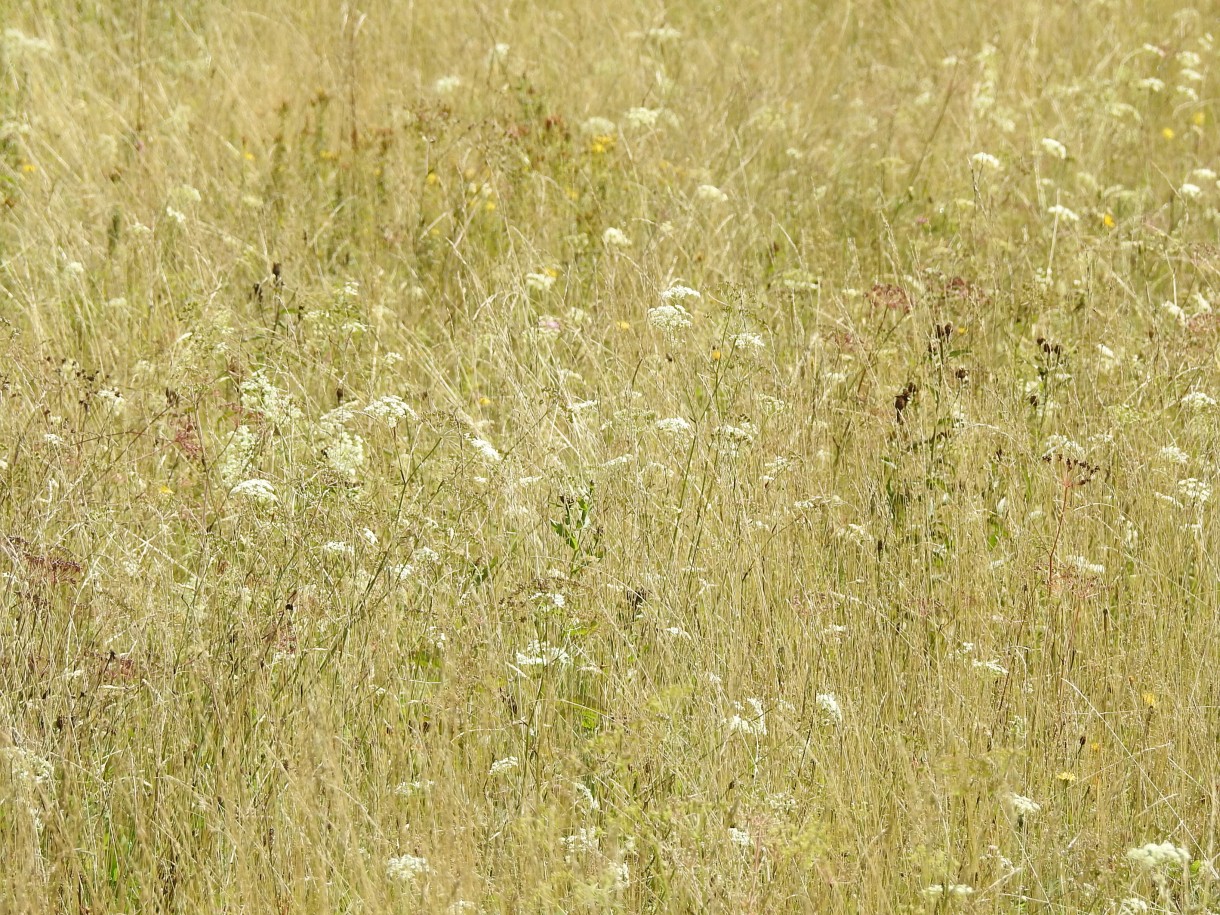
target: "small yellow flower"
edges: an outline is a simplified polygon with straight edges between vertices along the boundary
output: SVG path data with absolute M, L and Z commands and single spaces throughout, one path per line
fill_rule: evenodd
M 1066 770 L 1061 772 L 1056 776 L 1057 780 L 1067 785 L 1070 785 L 1076 781 L 1078 777 L 1075 773 Z
M 1170 141 L 1174 139 L 1176 135 L 1174 130 L 1169 127 L 1164 127 L 1161 132 L 1162 135 L 1165 140 Z
M 579 199 L 580 194 L 578 190 L 574 188 L 570 187 L 565 189 L 565 194 L 569 199 L 574 201 Z
M 497 207 L 495 201 L 489 200 L 484 203 L 484 210 L 488 212 L 494 212 Z
M 547 267 L 543 269 L 543 273 L 548 276 L 552 278 L 558 278 L 560 274 L 559 269 L 552 267 Z
M 1206 122 L 1206 112 L 1200 111 L 1194 114 L 1192 118 L 1192 123 L 1197 126 L 1203 126 Z
M 255 155 L 251 151 L 247 150 L 243 152 L 243 158 L 247 161 L 255 161 Z
M 1103 215 L 1102 221 L 1105 228 L 1114 228 L 1116 224 L 1113 215 L 1108 212 Z
M 32 163 L 27 162 L 22 164 L 21 168 L 22 172 L 29 174 L 34 172 L 37 170 L 37 166 Z
M 437 185 L 440 179 L 435 172 L 429 172 L 425 180 L 428 185 L 433 186 Z
M 616 321 L 616 328 L 621 331 L 630 331 L 632 328 L 631 324 L 627 321 L 623 320 Z
M 722 357 L 722 352 L 718 349 L 714 349 L 711 354 L 711 358 L 715 361 L 719 361 Z
M 1155 709 L 1158 704 L 1158 698 L 1154 692 L 1146 691 L 1141 694 L 1142 701 L 1148 709 Z
M 488 397 L 484 395 L 479 397 L 478 402 L 479 405 L 485 407 L 490 405 L 493 401 Z

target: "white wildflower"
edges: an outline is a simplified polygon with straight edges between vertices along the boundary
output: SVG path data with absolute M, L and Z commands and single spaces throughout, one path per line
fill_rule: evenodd
M 1079 215 L 1067 207 L 1057 204 L 1051 206 L 1047 208 L 1047 213 L 1053 216 L 1059 221 L 1070 223 L 1074 223 L 1079 221 Z
M 602 239 L 603 245 L 608 249 L 614 249 L 627 248 L 631 247 L 632 243 L 629 237 L 620 229 L 616 227 L 609 227 L 603 232 Z
M 1056 434 L 1048 437 L 1044 445 L 1043 458 L 1058 456 L 1068 460 L 1083 461 L 1086 455 L 1086 451 L 1084 447 L 1062 435 Z
M 455 75 L 449 75 L 438 79 L 434 82 L 433 87 L 434 91 L 439 95 L 447 95 L 452 93 L 459 88 L 462 84 L 461 78 Z
M 974 894 L 974 888 L 965 884 L 949 883 L 931 885 L 922 891 L 922 895 L 933 898 L 946 897 L 959 899 L 968 897 Z
M 427 874 L 432 870 L 428 863 L 427 859 L 409 854 L 405 854 L 400 856 L 391 858 L 387 861 L 387 874 L 390 879 L 409 882 Z
M 1118 907 L 1116 915 L 1142 915 L 1151 911 L 1149 904 L 1144 900 L 1138 897 L 1129 897 L 1122 900 Z
M 756 698 L 746 699 L 747 710 L 740 702 L 734 702 L 735 713 L 727 718 L 725 723 L 731 732 L 741 732 L 747 734 L 763 736 L 767 735 L 766 714 L 762 701 Z
M 391 429 L 396 428 L 400 421 L 408 418 L 413 420 L 417 418 L 413 409 L 400 398 L 394 395 L 387 395 L 368 404 L 363 412 L 368 415 L 380 420 Z
M 977 152 L 971 156 L 971 161 L 977 168 L 997 171 L 1002 168 L 1002 162 L 995 156 L 986 152 Z
M 1178 482 L 1177 487 L 1180 494 L 1186 502 L 1201 506 L 1210 500 L 1212 490 L 1209 484 L 1196 478 L 1186 478 Z
M 359 471 L 365 463 L 365 449 L 363 439 L 356 434 L 342 431 L 330 439 L 325 448 L 326 463 L 340 476 L 352 483 L 356 482 Z
M 1019 820 L 1035 815 L 1041 811 L 1041 805 L 1028 797 L 1010 792 L 1004 795 L 1001 800 L 1006 811 L 1013 817 Z
M 625 117 L 629 125 L 633 127 L 649 129 L 655 127 L 659 119 L 662 109 L 658 108 L 634 107 L 625 112 Z
M 1200 391 L 1192 391 L 1181 398 L 1180 405 L 1189 409 L 1196 411 L 1208 410 L 1216 406 L 1217 402 L 1212 396 Z
M 1005 676 L 1010 672 L 997 660 L 988 660 L 972 659 L 971 666 L 975 669 L 982 671 L 995 676 Z
M 735 845 L 744 848 L 751 848 L 753 845 L 753 839 L 750 832 L 746 829 L 742 829 L 737 827 L 728 827 L 728 833 L 730 842 Z
M 615 133 L 617 129 L 616 123 L 606 117 L 594 116 L 585 120 L 581 125 L 581 129 L 584 133 L 596 136 L 602 136 L 611 135 Z
M 500 775 L 518 768 L 519 764 L 519 758 L 514 755 L 497 760 L 493 762 L 489 769 L 489 775 L 495 776 Z
M 521 667 L 546 667 L 550 666 L 567 667 L 572 665 L 572 657 L 568 651 L 559 646 L 554 646 L 545 641 L 533 640 L 527 646 L 524 652 L 516 652 L 516 664 Z
M 532 291 L 543 293 L 551 289 L 556 281 L 556 277 L 544 272 L 540 273 L 527 273 L 525 276 L 525 283 L 528 289 Z
M 1061 160 L 1065 160 L 1067 156 L 1067 150 L 1064 144 L 1053 138 L 1049 137 L 1044 137 L 1041 141 L 1041 145 L 1043 149 L 1048 155 Z
M 232 489 L 230 494 L 241 496 L 262 504 L 271 504 L 278 501 L 273 485 L 265 479 L 249 479 L 235 485 Z
M 569 857 L 575 854 L 595 852 L 600 849 L 600 843 L 596 828 L 583 827 L 568 835 L 560 838 L 560 842 Z
M 1188 453 L 1176 446 L 1170 445 L 1160 449 L 1158 455 L 1161 460 L 1170 463 L 1184 465 L 1189 463 L 1190 457 Z
M 743 350 L 759 350 L 764 349 L 766 344 L 761 335 L 750 332 L 745 332 L 734 335 L 729 338 L 729 343 L 734 349 Z
M 717 427 L 713 432 L 713 437 L 719 450 L 730 455 L 735 455 L 744 447 L 751 445 L 757 436 L 759 431 L 757 426 L 748 421 L 744 421 L 738 426 L 727 424 Z
M 1166 841 L 1161 843 L 1148 843 L 1142 846 L 1130 849 L 1127 853 L 1127 857 L 1132 863 L 1149 871 L 1155 871 L 1188 866 L 1192 857 L 1184 847 L 1176 846 L 1171 842 Z
M 672 333 L 690 327 L 693 322 L 690 314 L 685 307 L 679 304 L 665 304 L 649 309 L 648 320 L 650 325 L 667 332 Z
M 467 440 L 487 463 L 495 463 L 501 461 L 502 457 L 499 451 L 489 442 L 484 439 L 476 437 L 472 435 L 468 435 Z
M 274 425 L 280 426 L 300 417 L 301 412 L 294 404 L 290 395 L 276 387 L 267 377 L 264 371 L 260 370 L 239 385 L 241 406 L 245 409 L 261 414 Z
M 728 201 L 728 195 L 721 189 L 713 185 L 708 184 L 704 184 L 697 187 L 696 192 L 696 198 L 701 201 L 716 204 L 721 204 Z
M 1187 200 L 1195 200 L 1201 197 L 1203 192 L 1199 186 L 1189 182 L 1185 182 L 1178 189 L 1179 196 Z
M 1148 77 L 1135 82 L 1135 87 L 1142 90 L 1154 93 L 1159 93 L 1163 91 L 1165 87 L 1164 81 L 1155 77 Z
M 670 417 L 657 420 L 654 427 L 661 433 L 674 438 L 690 436 L 693 432 L 693 426 L 689 421 L 681 417 Z
M 833 722 L 838 723 L 843 721 L 843 713 L 839 702 L 834 694 L 826 693 L 818 693 L 815 698 L 815 705 L 824 718 Z

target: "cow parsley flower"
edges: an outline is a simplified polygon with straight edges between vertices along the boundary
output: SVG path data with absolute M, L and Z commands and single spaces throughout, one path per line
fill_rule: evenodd
M 569 667 L 572 663 L 572 657 L 567 650 L 559 646 L 554 646 L 545 641 L 533 640 L 527 646 L 524 652 L 516 652 L 516 664 L 520 667 L 546 667 L 550 666 Z
M 971 161 L 977 168 L 997 171 L 1002 168 L 1002 162 L 995 156 L 986 152 L 977 152 L 971 156 Z
M 1001 798 L 1003 806 L 1009 815 L 1020 821 L 1027 817 L 1031 817 L 1041 811 L 1041 805 L 1025 796 L 1009 792 Z
M 1198 185 L 1188 182 L 1181 185 L 1178 189 L 1179 196 L 1186 200 L 1196 200 L 1202 196 L 1203 191 Z
M 727 718 L 725 723 L 731 732 L 741 732 L 746 734 L 763 736 L 767 735 L 766 714 L 762 700 L 755 698 L 748 698 L 746 702 L 748 710 L 740 702 L 734 702 L 735 713 Z
M 554 285 L 556 281 L 556 277 L 544 272 L 540 273 L 527 273 L 525 276 L 525 283 L 528 289 L 532 291 L 543 293 L 551 289 Z
M 729 338 L 729 343 L 734 349 L 747 351 L 765 349 L 766 344 L 761 335 L 750 332 L 744 332 L 734 335 Z
M 728 201 L 728 195 L 721 189 L 713 185 L 708 184 L 704 184 L 697 187 L 696 192 L 696 198 L 701 201 L 714 204 L 722 204 Z

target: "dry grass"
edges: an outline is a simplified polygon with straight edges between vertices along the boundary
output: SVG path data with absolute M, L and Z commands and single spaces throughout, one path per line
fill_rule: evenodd
M 0 903 L 2 912 L 362 913 L 427 911 L 1214 912 L 1220 783 L 1216 480 L 1220 269 L 1217 131 L 1214 10 L 1159 2 L 673 3 L 334 3 L 34 0 L 7 16 L 0 70 Z M 694 288 L 678 312 L 653 311 L 675 284 Z

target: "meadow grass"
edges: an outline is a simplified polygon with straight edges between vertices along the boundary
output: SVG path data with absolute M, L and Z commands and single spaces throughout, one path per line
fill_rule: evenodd
M 853 2 L 365 2 L 32 0 L 6 9 L 0 63 L 0 905 L 3 913 L 756 912 L 1218 912 L 1220 642 L 1216 517 L 1220 312 L 1216 9 L 1153 0 Z

